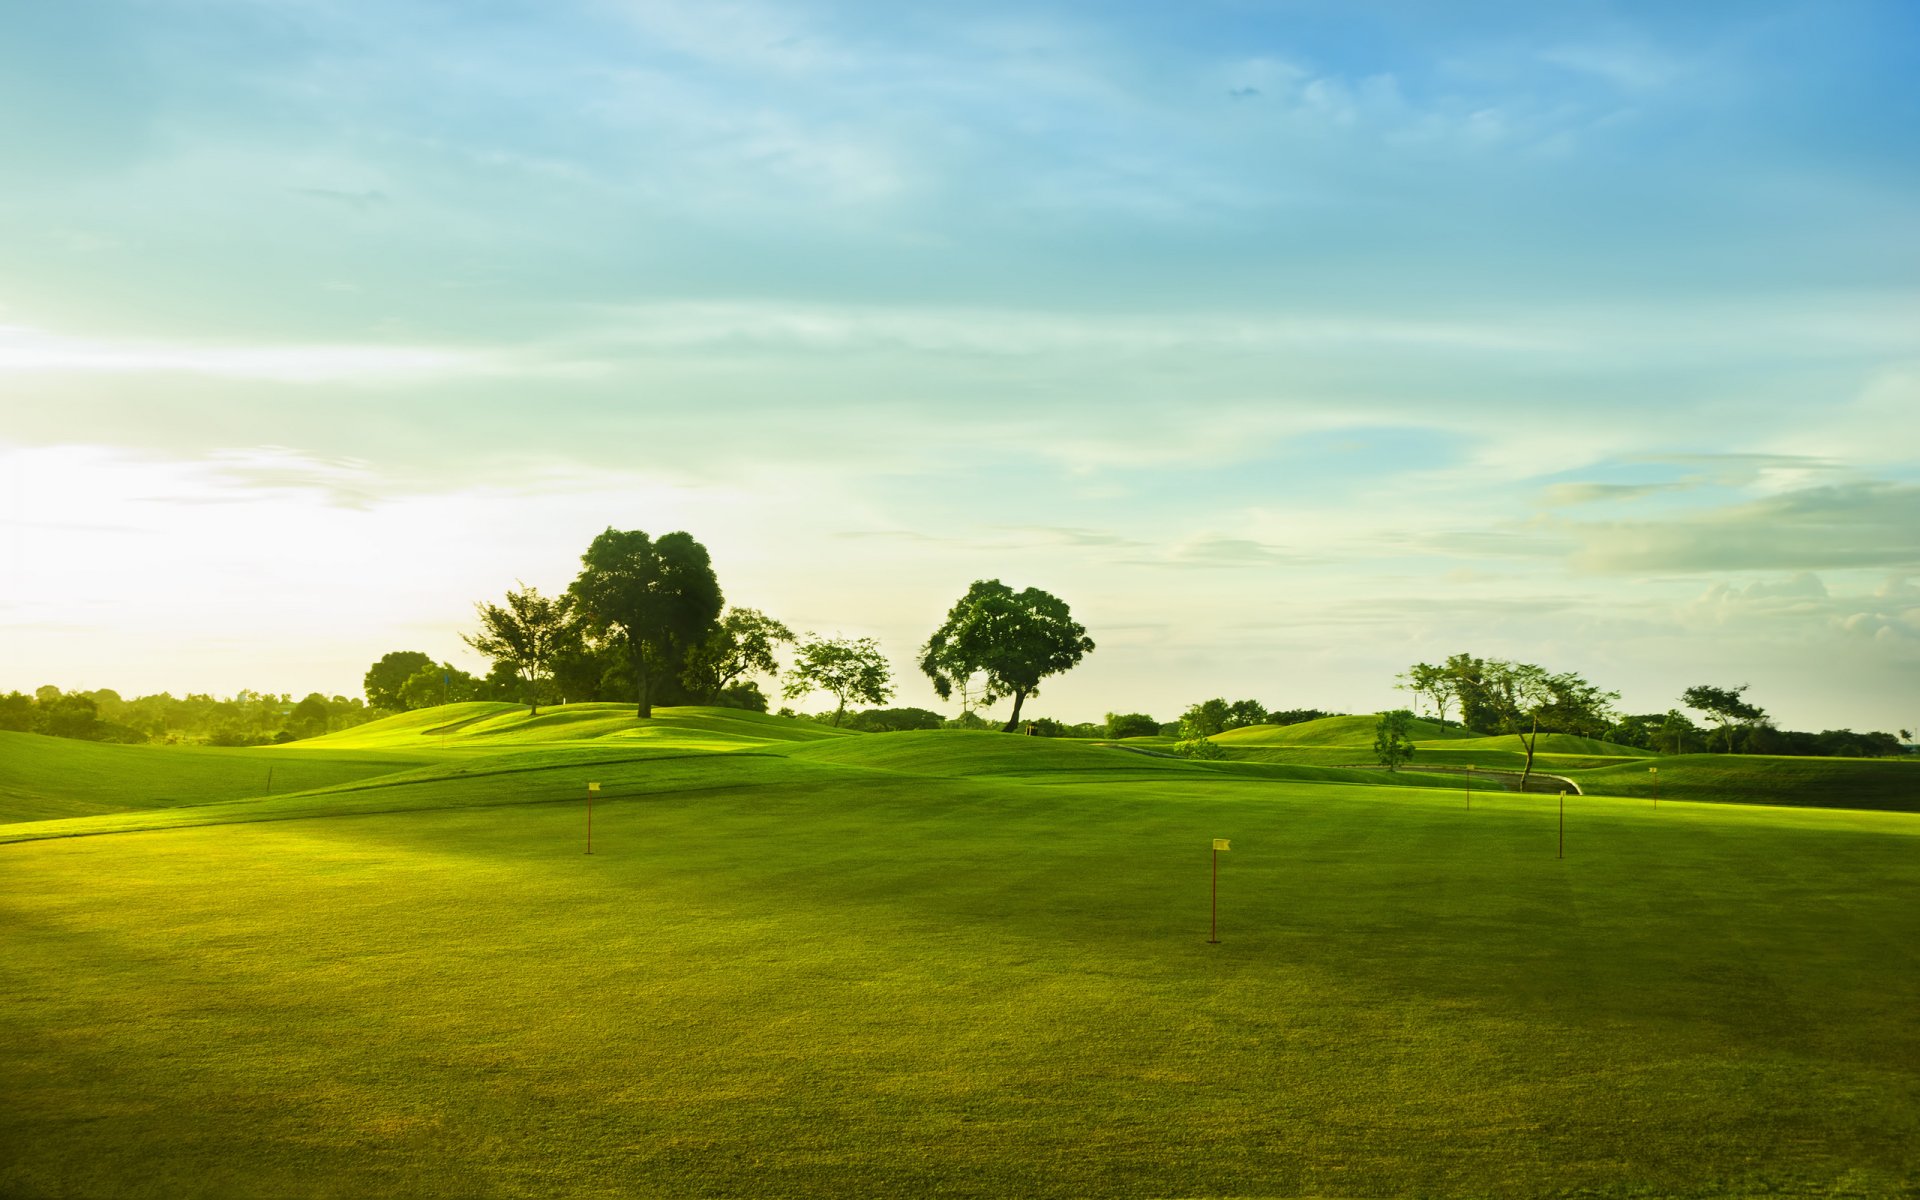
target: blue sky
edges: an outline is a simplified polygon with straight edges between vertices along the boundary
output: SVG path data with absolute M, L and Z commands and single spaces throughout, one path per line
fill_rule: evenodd
M 1920 240 L 1920 11 L 1908 4 L 1275 4 L 941 6 L 639 3 L 151 2 L 26 6 L 0 39 L 0 533 L 17 582 L 0 601 L 0 686 L 352 691 L 370 660 L 402 646 L 467 663 L 457 636 L 475 601 L 521 581 L 559 589 L 599 528 L 687 529 L 711 546 L 728 596 L 813 630 L 877 635 L 897 662 L 903 703 L 932 704 L 912 652 L 971 579 L 991 576 L 1060 593 L 1101 646 L 1038 702 L 1063 718 L 1140 708 L 1164 716 L 1211 694 L 1360 711 L 1395 703 L 1394 672 L 1463 649 L 1581 671 L 1655 712 L 1693 683 L 1742 683 L 1788 726 L 1898 728 L 1920 721 Z

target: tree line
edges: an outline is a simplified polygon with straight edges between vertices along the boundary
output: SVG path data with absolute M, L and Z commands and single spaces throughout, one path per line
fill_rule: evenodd
M 1684 690 L 1677 706 L 1660 713 L 1624 714 L 1614 709 L 1620 693 L 1602 689 L 1573 672 L 1553 672 L 1540 665 L 1461 653 L 1436 664 L 1416 663 L 1398 678 L 1397 686 L 1413 693 L 1417 710 L 1424 699 L 1441 725 L 1448 725 L 1447 711 L 1457 708 L 1460 726 L 1483 734 L 1519 734 L 1530 772 L 1534 746 L 1540 733 L 1567 733 L 1666 754 L 1703 752 L 1862 757 L 1904 754 L 1910 731 L 1857 733 L 1848 729 L 1811 733 L 1778 729 L 1763 709 L 1744 698 L 1749 686 L 1695 685 Z M 1683 709 L 1700 714 L 1708 726 L 1699 725 Z
M 659 536 L 607 528 L 587 546 L 577 577 L 561 592 L 550 596 L 522 583 L 499 602 L 476 602 L 477 627 L 461 638 L 492 665 L 480 679 L 417 651 L 390 652 L 369 668 L 363 683 L 375 708 L 401 710 L 469 699 L 514 700 L 536 714 L 543 703 L 628 700 L 644 720 L 656 706 L 692 703 L 768 711 L 770 701 L 760 682 L 779 683 L 781 698 L 793 700 L 817 693 L 833 697 L 832 724 L 841 725 L 851 705 L 884 705 L 895 694 L 889 664 L 875 639 L 795 633 L 787 624 L 756 609 L 727 606 L 707 549 L 683 530 Z M 1005 730 L 1019 728 L 1024 702 L 1039 694 L 1040 681 L 1072 668 L 1095 646 L 1061 599 L 1034 587 L 1017 592 L 997 579 L 974 582 L 920 649 L 918 664 L 942 699 L 960 698 L 963 723 L 1004 698 L 1014 702 Z M 783 669 L 778 657 L 784 650 L 792 659 Z
M 69 691 L 45 684 L 30 695 L 16 691 L 0 696 L 0 730 L 40 733 L 60 737 L 121 744 L 188 743 L 222 746 L 248 746 L 292 741 L 348 728 L 385 714 L 357 698 L 312 693 L 295 703 L 291 695 L 244 690 L 225 700 L 197 692 L 179 698 L 165 692 L 127 699 L 111 688 Z

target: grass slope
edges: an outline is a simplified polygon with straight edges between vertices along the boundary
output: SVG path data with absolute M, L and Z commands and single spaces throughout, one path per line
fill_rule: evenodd
M 1376 788 L 1268 783 L 1148 765 L 1124 788 L 1104 777 L 908 774 L 835 760 L 827 745 L 782 754 L 547 749 L 422 769 L 415 778 L 257 802 L 261 822 L 0 846 L 0 1079 L 0 1195 L 1016 1196 L 1897 1196 L 1920 1188 L 1920 816 L 1581 798 L 1570 806 L 1567 859 L 1556 860 L 1551 802 Z M 1220 863 L 1221 945 L 1208 945 L 1208 838 L 1234 839 Z M 586 857 L 579 787 L 594 776 L 608 784 Z M 289 819 L 322 796 L 366 801 L 359 814 Z M 983 770 L 1020 763 L 1034 751 L 981 746 Z
M 1652 797 L 1656 787 L 1662 800 L 1852 808 L 1920 812 L 1920 761 L 1762 756 L 1686 755 L 1574 773 L 1584 790 L 1620 796 Z M 1657 778 L 1647 770 L 1649 766 L 1657 767 Z
M 286 749 L 111 745 L 0 730 L 0 822 L 24 822 L 233 799 L 252 796 L 322 787 L 417 767 L 432 756 L 424 753 L 300 751 Z
M 524 706 L 480 702 L 444 706 L 401 714 L 295 745 L 355 749 L 411 747 L 490 751 L 519 745 L 606 740 L 644 740 L 702 750 L 725 750 L 779 743 L 836 739 L 858 735 L 813 723 L 737 709 L 695 706 L 655 708 L 653 718 L 640 720 L 631 704 L 594 703 L 552 706 L 530 715 Z
M 1285 726 L 1263 725 L 1245 726 L 1215 735 L 1214 740 L 1225 746 L 1371 746 L 1375 736 L 1378 714 L 1330 717 Z M 1410 737 L 1414 742 L 1468 738 L 1475 736 L 1469 731 L 1415 718 L 1410 725 Z

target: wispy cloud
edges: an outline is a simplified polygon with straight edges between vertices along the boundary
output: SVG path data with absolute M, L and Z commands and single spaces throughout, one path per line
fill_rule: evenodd
M 64 336 L 18 326 L 0 326 L 0 374 L 188 374 L 294 383 L 380 381 L 483 374 L 499 368 L 488 356 L 470 351 L 426 346 L 382 345 L 265 345 L 194 343 Z

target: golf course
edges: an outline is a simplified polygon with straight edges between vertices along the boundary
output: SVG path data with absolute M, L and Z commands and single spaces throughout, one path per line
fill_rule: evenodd
M 1369 770 L 1372 716 L 1228 730 L 1214 762 L 1174 756 L 1163 737 L 1108 742 L 950 730 L 867 734 L 739 709 L 579 704 L 547 708 L 477 701 L 427 708 L 276 747 L 116 746 L 0 732 L 0 1196 L 1896 1197 L 1920 1186 L 1920 762 L 1648 753 L 1571 735 L 1542 735 L 1528 792 L 1515 742 L 1417 722 L 1412 766 Z

